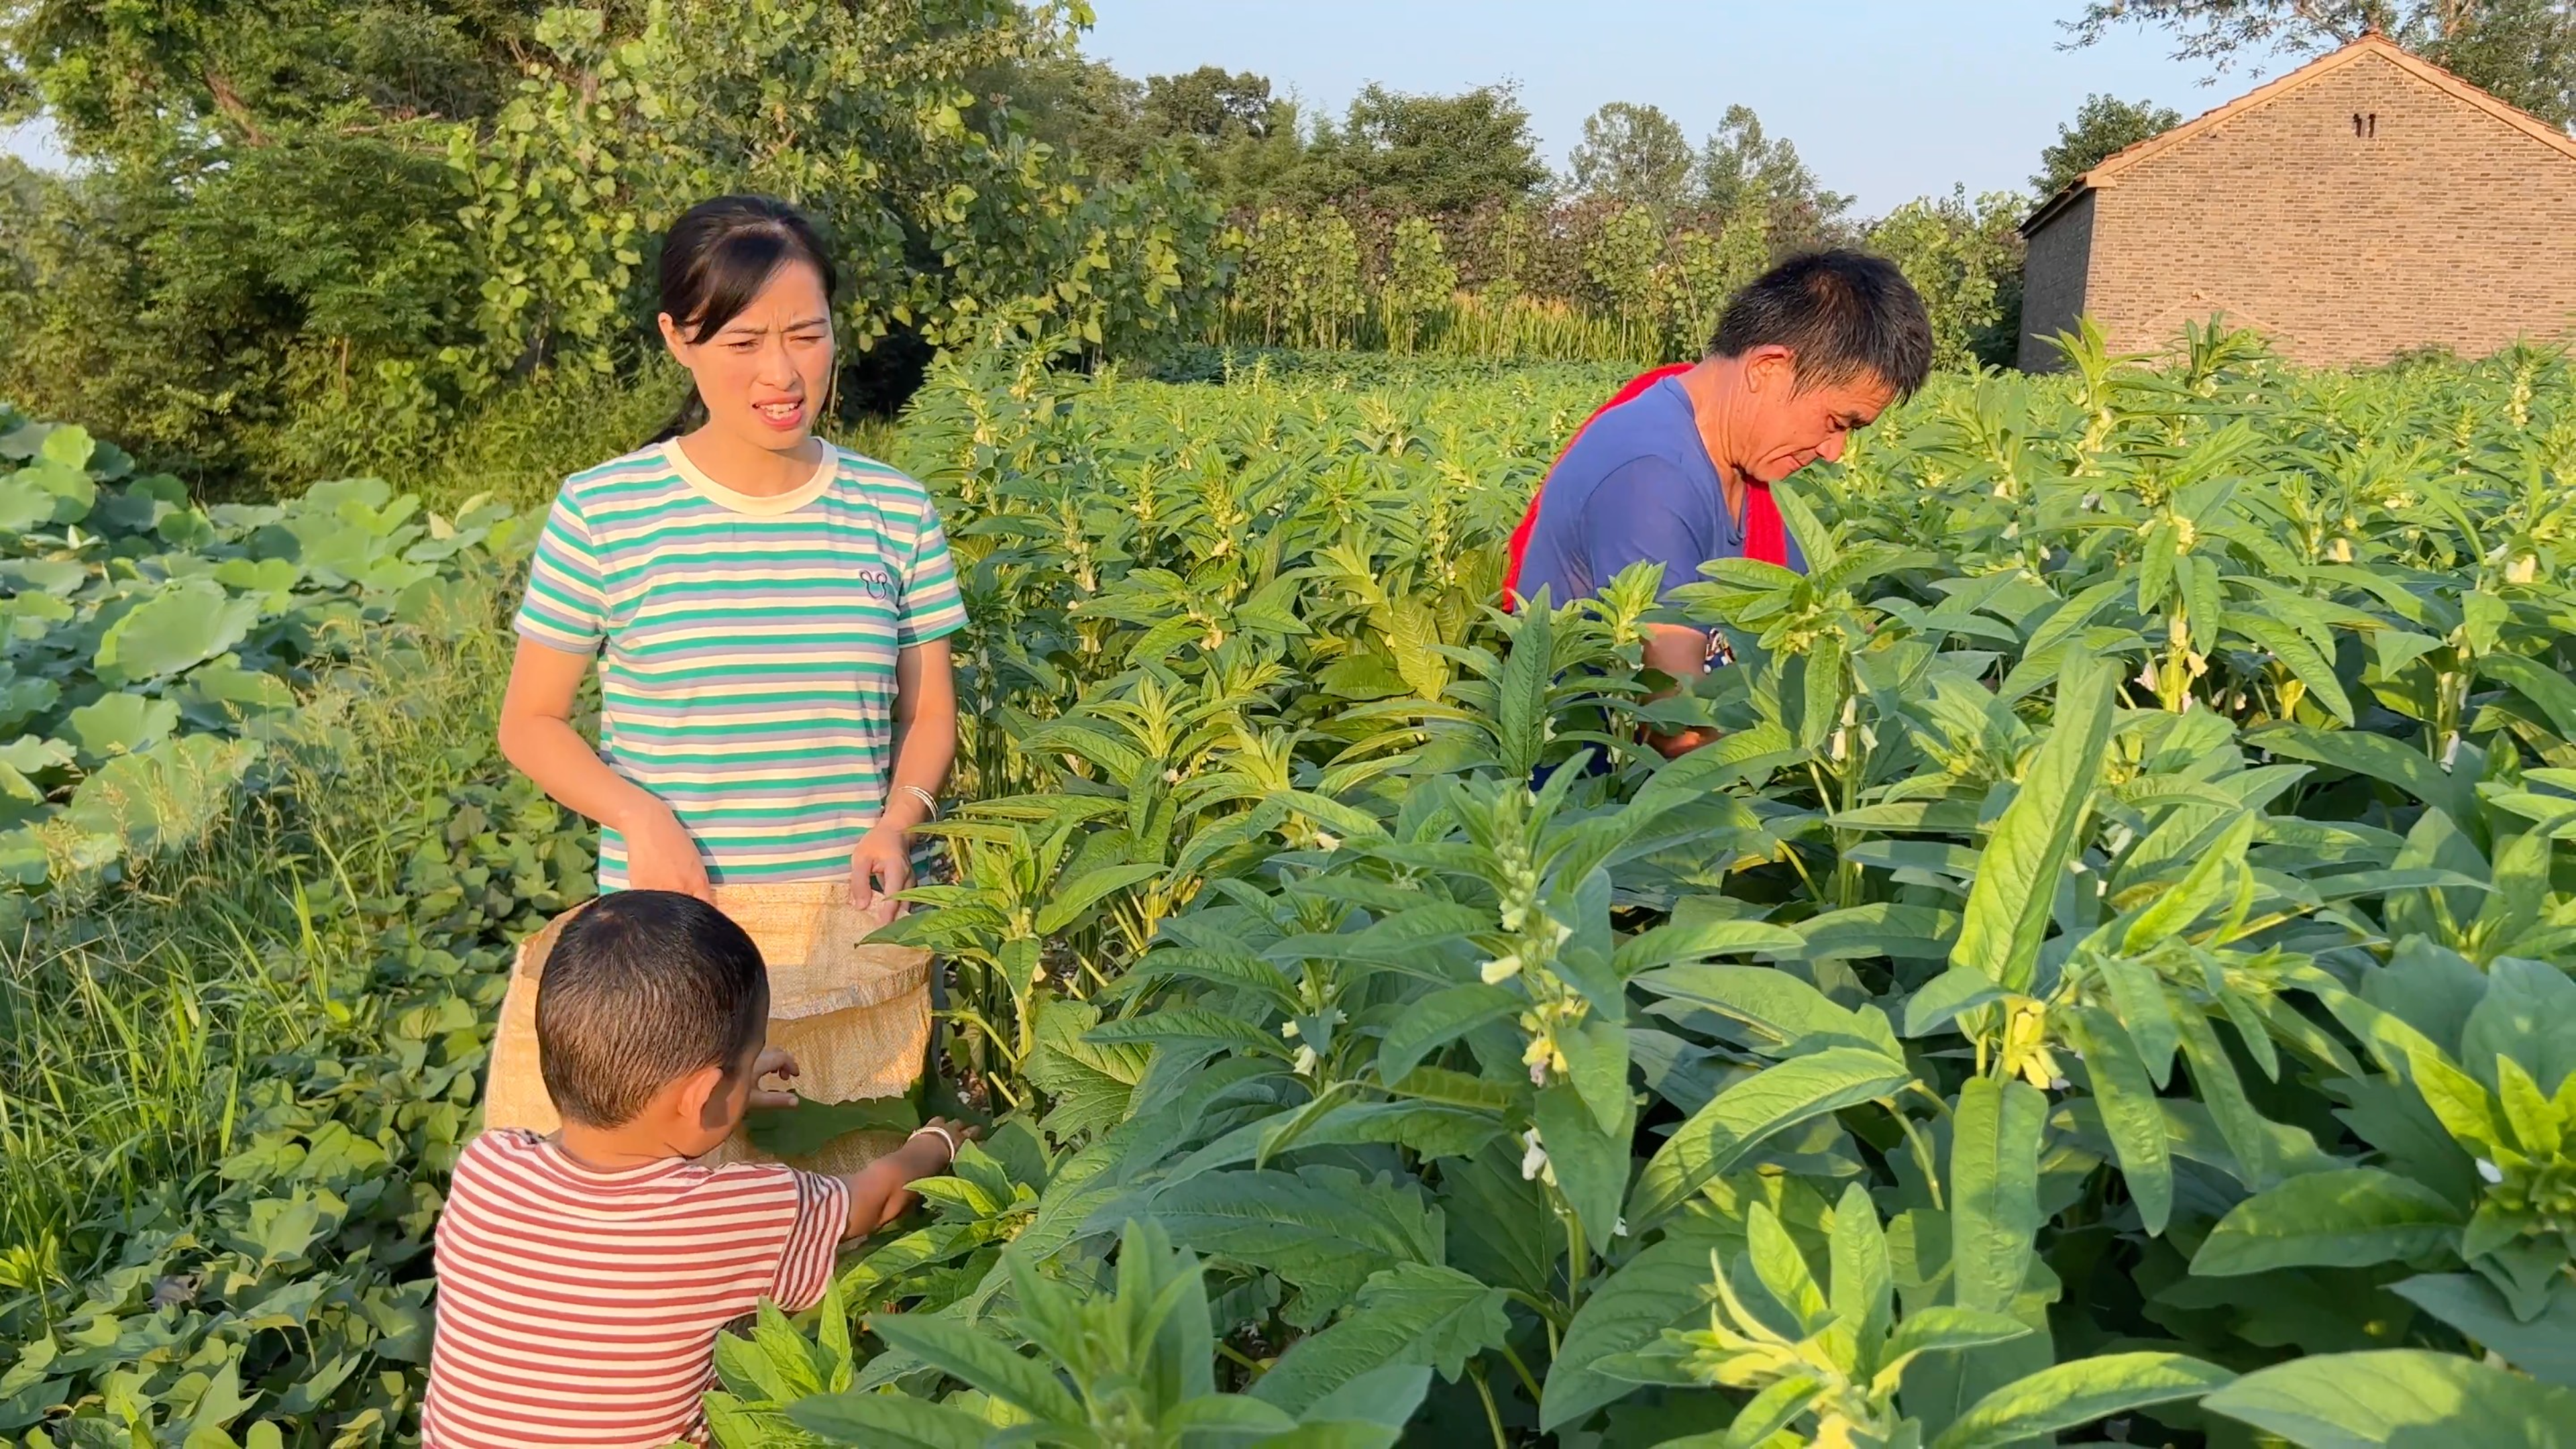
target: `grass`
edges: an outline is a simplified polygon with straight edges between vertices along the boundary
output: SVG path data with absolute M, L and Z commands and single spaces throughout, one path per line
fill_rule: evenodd
M 426 644 L 360 640 L 355 663 L 334 673 L 268 750 L 266 789 L 244 796 L 230 820 L 192 848 L 140 870 L 107 900 L 57 902 L 0 952 L 0 1100 L 0 1288 L 77 1281 L 115 1252 L 118 1221 L 147 1201 L 172 1192 L 193 1198 L 235 1146 L 247 1094 L 256 1092 L 270 1058 L 315 1048 L 363 1050 L 382 1026 L 369 995 L 379 943 L 353 901 L 402 894 L 410 859 L 404 826 L 441 807 L 466 773 L 495 764 L 487 747 L 508 658 L 497 582 L 476 596 L 476 613 Z

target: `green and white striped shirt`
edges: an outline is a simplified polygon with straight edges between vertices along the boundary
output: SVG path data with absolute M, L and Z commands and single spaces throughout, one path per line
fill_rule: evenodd
M 711 881 L 745 883 L 835 878 L 847 871 L 854 845 L 879 814 L 889 784 L 897 651 L 951 634 L 967 621 L 937 509 L 922 485 L 881 463 L 835 447 L 808 483 L 785 495 L 754 498 L 716 484 L 667 441 L 574 475 L 565 482 L 538 545 L 516 630 L 525 639 L 558 651 L 601 654 L 601 755 L 610 767 L 669 805 L 699 845 Z M 626 886 L 627 854 L 616 831 L 603 830 L 600 890 Z

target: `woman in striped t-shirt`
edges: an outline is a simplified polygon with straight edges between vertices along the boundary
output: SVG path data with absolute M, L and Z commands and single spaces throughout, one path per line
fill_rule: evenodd
M 833 264 L 806 218 L 766 197 L 723 197 L 692 209 L 670 230 L 660 264 L 662 338 L 695 381 L 694 396 L 667 438 L 567 479 L 543 531 L 516 626 L 520 641 L 500 720 L 503 753 L 557 800 L 601 825 L 600 889 L 655 888 L 711 899 L 712 884 L 758 885 L 849 878 L 853 903 L 884 917 L 910 882 L 909 833 L 930 817 L 956 748 L 955 696 L 948 637 L 966 621 L 938 511 L 920 483 L 812 434 L 834 378 Z M 601 688 L 600 744 L 595 752 L 570 723 L 579 684 L 596 656 Z

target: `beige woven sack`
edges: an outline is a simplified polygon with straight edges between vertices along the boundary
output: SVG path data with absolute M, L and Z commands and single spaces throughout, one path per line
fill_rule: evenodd
M 801 1072 L 792 1086 L 810 1101 L 830 1103 L 899 1095 L 911 1087 L 925 1061 L 930 1035 L 929 952 L 914 947 L 864 944 L 874 924 L 849 904 L 844 881 L 714 887 L 714 904 L 753 937 L 767 966 L 771 993 L 768 1044 L 794 1055 Z M 506 993 L 485 1086 L 484 1125 L 551 1133 L 561 1124 L 541 1077 L 535 1028 L 536 997 L 547 954 L 575 906 L 521 945 Z M 897 1134 L 864 1132 L 845 1135 L 792 1165 L 820 1172 L 848 1174 L 901 1143 Z M 702 1162 L 767 1161 L 740 1129 Z

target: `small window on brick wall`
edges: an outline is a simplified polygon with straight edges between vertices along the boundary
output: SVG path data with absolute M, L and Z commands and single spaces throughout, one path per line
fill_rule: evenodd
M 2351 118 L 2354 137 L 2364 139 L 2375 139 L 2376 129 L 2376 112 L 2369 113 L 2353 113 Z

